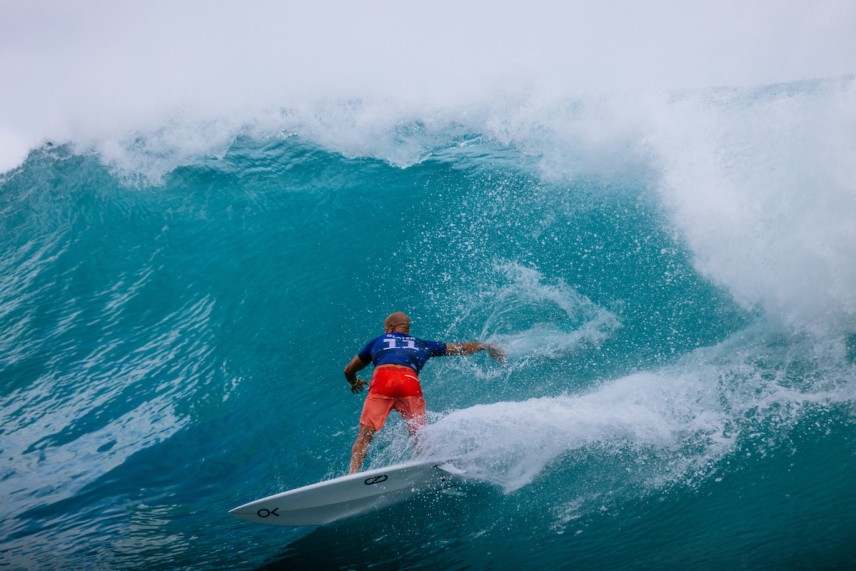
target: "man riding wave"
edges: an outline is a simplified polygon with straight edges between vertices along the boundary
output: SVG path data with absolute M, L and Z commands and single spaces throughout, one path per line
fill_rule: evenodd
M 402 415 L 410 435 L 414 436 L 425 424 L 425 404 L 418 375 L 429 358 L 451 355 L 469 355 L 486 350 L 491 357 L 501 363 L 505 363 L 505 352 L 490 343 L 472 342 L 447 343 L 419 339 L 410 335 L 410 320 L 404 312 L 394 312 L 384 320 L 384 334 L 371 340 L 345 367 L 344 373 L 353 393 L 363 392 L 368 382 L 355 376 L 370 363 L 374 363 L 374 370 L 360 419 L 358 435 L 353 446 L 349 473 L 354 473 L 360 470 L 374 434 L 382 428 L 390 411 L 394 408 Z

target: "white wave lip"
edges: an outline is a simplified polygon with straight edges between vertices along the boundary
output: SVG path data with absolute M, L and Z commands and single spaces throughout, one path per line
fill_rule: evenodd
M 679 7 L 669 2 L 542 2 L 526 5 L 502 0 L 489 8 L 440 0 L 429 9 L 381 0 L 362 2 L 285 3 L 263 0 L 213 6 L 201 0 L 174 3 L 158 0 L 135 5 L 98 0 L 81 4 L 53 3 L 50 10 L 32 3 L 5 3 L 0 26 L 0 74 L 5 80 L 0 95 L 0 171 L 19 165 L 28 151 L 46 139 L 102 148 L 113 142 L 133 140 L 134 134 L 155 132 L 170 122 L 202 125 L 220 121 L 226 134 L 267 116 L 271 109 L 289 108 L 321 125 L 326 120 L 321 101 L 378 101 L 376 113 L 361 116 L 356 126 L 364 141 L 371 140 L 372 126 L 393 116 L 425 119 L 444 109 L 459 117 L 479 115 L 495 101 L 506 101 L 532 94 L 545 100 L 562 100 L 583 93 L 622 92 L 636 94 L 648 90 L 695 89 L 718 85 L 750 85 L 854 74 L 856 7 L 846 0 L 812 3 L 800 1 L 764 5 L 733 0 L 705 1 Z

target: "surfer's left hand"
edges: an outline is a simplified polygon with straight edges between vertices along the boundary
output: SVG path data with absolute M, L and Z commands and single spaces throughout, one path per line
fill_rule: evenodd
M 500 348 L 492 344 L 485 344 L 486 349 L 491 357 L 498 362 L 503 365 L 506 363 L 507 359 L 505 352 Z

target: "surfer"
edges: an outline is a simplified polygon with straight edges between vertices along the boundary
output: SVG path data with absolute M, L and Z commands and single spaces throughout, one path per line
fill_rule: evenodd
M 486 350 L 491 357 L 501 363 L 505 363 L 505 353 L 499 348 L 489 343 L 473 342 L 448 343 L 418 339 L 410 335 L 410 320 L 404 312 L 394 312 L 384 320 L 384 334 L 370 341 L 345 367 L 344 374 L 353 394 L 363 391 L 368 382 L 357 377 L 357 372 L 374 362 L 374 369 L 368 394 L 362 410 L 357 438 L 353 446 L 349 473 L 360 471 L 373 435 L 382 428 L 390 411 L 394 408 L 402 415 L 410 435 L 415 436 L 419 429 L 425 425 L 425 403 L 418 377 L 419 372 L 429 358 L 450 355 L 469 355 Z

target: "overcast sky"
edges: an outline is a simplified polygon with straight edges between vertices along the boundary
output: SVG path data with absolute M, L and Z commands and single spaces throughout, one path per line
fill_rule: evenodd
M 694 88 L 718 85 L 749 85 L 850 75 L 856 72 L 856 0 L 588 1 L 431 1 L 242 1 L 0 0 L 0 172 L 12 167 L 45 138 L 62 139 L 118 128 L 134 129 L 168 114 L 189 112 L 214 115 L 239 109 L 306 104 L 314 100 L 358 97 L 453 106 L 460 101 L 492 97 L 497 91 L 540 90 L 555 95 L 619 90 Z

